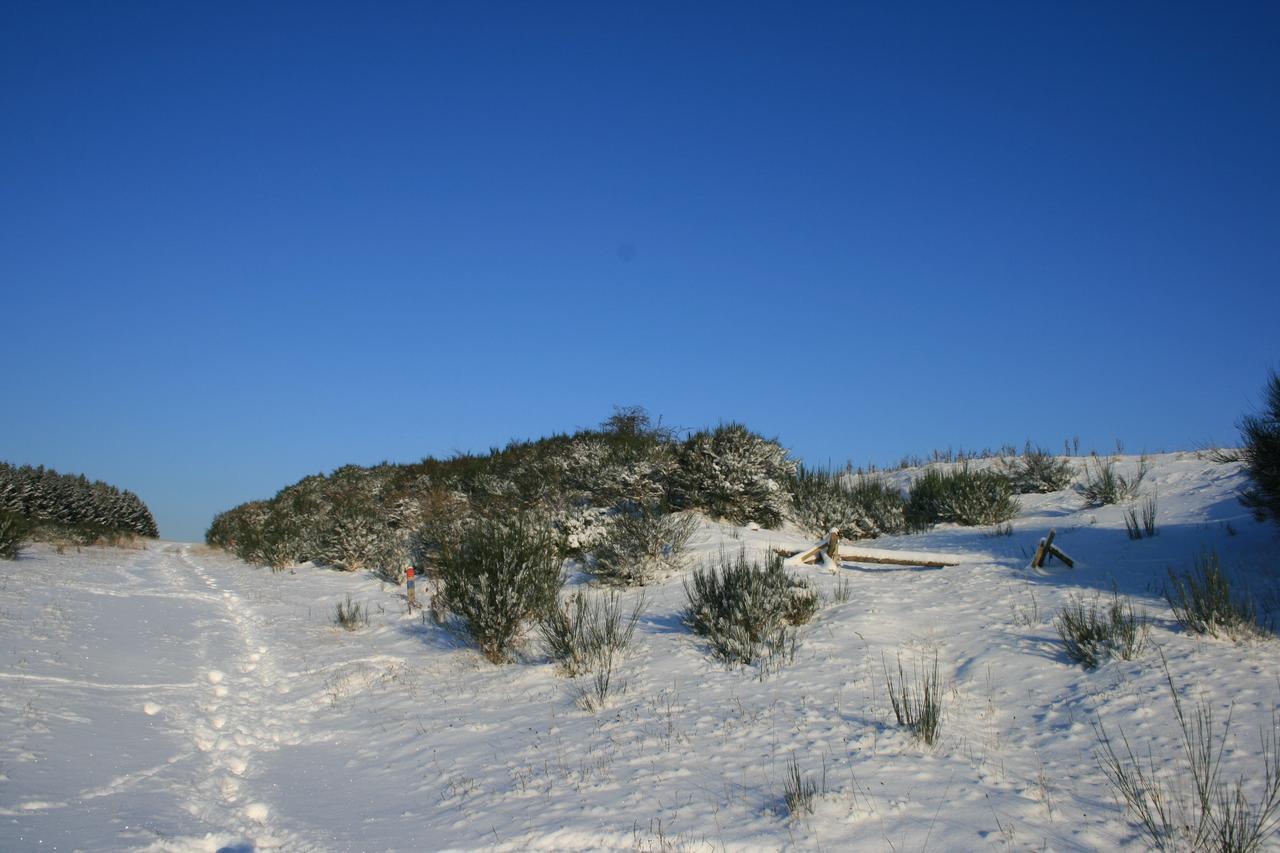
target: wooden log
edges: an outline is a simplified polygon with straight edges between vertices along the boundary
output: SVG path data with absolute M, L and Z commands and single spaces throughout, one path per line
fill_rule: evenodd
M 828 540 L 826 552 L 834 561 L 838 562 L 840 555 L 839 547 L 840 543 L 840 531 L 836 528 L 832 528 L 829 533 L 827 538 Z
M 1050 545 L 1048 549 L 1051 554 L 1057 557 L 1069 568 L 1074 568 L 1074 562 L 1071 558 L 1055 545 Z
M 840 556 L 840 561 L 862 563 L 923 567 L 934 568 L 941 568 L 959 565 L 959 561 L 953 562 L 948 562 L 933 560 L 907 559 L 892 558 L 876 555 L 859 554 L 855 551 L 841 551 Z

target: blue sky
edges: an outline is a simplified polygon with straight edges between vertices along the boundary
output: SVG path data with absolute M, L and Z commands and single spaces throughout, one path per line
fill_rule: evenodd
M 341 464 L 416 460 L 599 423 L 617 405 L 639 404 L 680 428 L 740 419 L 812 461 L 892 462 L 904 454 L 1080 436 L 1084 448 L 1175 449 L 1228 440 L 1277 360 L 1280 245 L 1280 7 L 1275 4 L 936 4 L 6 3 L 0 10 L 0 358 L 0 459 L 84 473 L 139 492 L 169 538 L 198 539 L 214 513 Z

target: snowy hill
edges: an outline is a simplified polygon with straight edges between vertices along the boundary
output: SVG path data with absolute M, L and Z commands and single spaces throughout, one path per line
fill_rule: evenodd
M 1158 536 L 1129 540 L 1121 506 L 1085 508 L 1074 490 L 1025 496 L 1010 533 L 945 525 L 922 534 L 879 539 L 876 548 L 959 553 L 962 564 L 939 569 L 847 563 L 834 574 L 813 566 L 801 570 L 828 598 L 786 666 L 725 668 L 681 622 L 686 594 L 680 577 L 649 587 L 632 654 L 617 670 L 626 691 L 596 714 L 579 707 L 575 682 L 560 675 L 531 638 L 517 664 L 492 666 L 462 639 L 405 608 L 404 591 L 373 578 L 307 567 L 275 574 L 198 545 L 153 542 L 144 550 L 30 548 L 0 573 L 0 849 L 185 850 L 633 849 L 1100 850 L 1147 846 L 1096 761 L 1099 723 L 1175 774 L 1179 734 L 1162 659 L 1188 706 L 1203 697 L 1231 727 L 1223 776 L 1246 775 L 1249 793 L 1261 784 L 1259 729 L 1271 731 L 1280 697 L 1280 645 L 1273 639 L 1209 639 L 1181 631 L 1161 593 L 1170 569 L 1185 571 L 1209 548 L 1262 607 L 1275 606 L 1276 527 L 1255 523 L 1234 498 L 1244 482 L 1238 467 L 1179 453 L 1154 457 L 1142 491 L 1158 495 Z M 1052 622 L 1074 595 L 1110 597 L 1113 589 L 1151 617 L 1151 645 L 1139 658 L 1086 670 L 1068 659 Z M 943 715 L 938 743 L 927 747 L 896 724 L 885 685 L 900 656 L 907 673 L 936 657 L 943 680 Z M 744 546 L 750 553 L 809 544 L 799 534 L 703 523 L 694 540 L 695 563 Z M 812 814 L 789 815 L 783 792 L 792 759 L 820 787 Z M 1032 550 L 1051 526 L 1077 568 L 1027 569 Z M 334 607 L 349 595 L 371 612 L 368 626 L 350 633 L 334 624 Z

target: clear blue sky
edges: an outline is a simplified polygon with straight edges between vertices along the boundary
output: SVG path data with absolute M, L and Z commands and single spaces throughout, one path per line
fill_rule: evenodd
M 214 513 L 341 464 L 415 460 L 598 423 L 618 404 L 641 404 L 675 427 L 741 420 L 813 461 L 891 462 L 904 454 L 1080 435 L 1085 448 L 1172 449 L 1229 440 L 1280 355 L 1280 4 L 1150 3 L 727 4 L 677 3 L 9 3 L 0 8 L 0 459 L 84 473 L 139 492 L 168 538 L 199 539 Z

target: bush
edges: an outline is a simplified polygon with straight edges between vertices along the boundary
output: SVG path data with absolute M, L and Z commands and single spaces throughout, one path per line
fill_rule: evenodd
M 740 424 L 731 423 L 691 435 L 680 449 L 678 469 L 675 473 L 675 495 L 681 507 L 702 509 L 711 515 L 740 525 L 755 521 L 765 527 L 774 527 L 780 524 L 789 508 L 788 483 L 795 473 L 795 464 L 777 441 L 765 439 Z
M 1234 638 L 1252 633 L 1257 629 L 1257 611 L 1251 597 L 1233 593 L 1228 578 L 1215 551 L 1201 553 L 1196 559 L 1194 571 L 1180 576 L 1169 570 L 1170 585 L 1165 588 L 1164 594 L 1178 622 L 1184 629 L 1203 635 Z
M 1012 483 L 1015 493 L 1019 494 L 1055 492 L 1064 489 L 1070 485 L 1074 477 L 1074 470 L 1069 460 L 1056 457 L 1047 450 L 1039 447 L 1033 447 L 1028 443 L 1021 457 L 1006 465 L 1006 473 Z
M 1093 670 L 1113 655 L 1124 660 L 1133 660 L 1142 652 L 1149 634 L 1149 626 L 1145 618 L 1136 614 L 1130 600 L 1120 598 L 1114 591 L 1111 604 L 1103 611 L 1097 596 L 1087 606 L 1083 598 L 1073 597 L 1060 612 L 1055 625 L 1069 659 Z
M 789 641 L 788 628 L 811 618 L 817 606 L 817 596 L 806 585 L 784 572 L 782 558 L 775 554 L 769 555 L 764 565 L 748 560 L 744 550 L 733 560 L 722 553 L 717 564 L 698 568 L 684 585 L 688 604 L 684 617 L 692 629 L 710 642 L 713 654 L 727 663 L 750 663 L 783 650 Z M 797 586 L 808 591 L 797 593 L 791 591 Z
M 439 574 L 444 606 L 458 617 L 465 632 L 474 640 L 485 657 L 496 664 L 507 661 L 519 637 L 525 620 L 545 615 L 556 607 L 558 593 L 562 583 L 561 560 L 556 549 L 553 530 L 526 515 L 518 515 L 512 521 L 484 516 L 464 528 L 458 541 L 444 543 L 439 556 Z
M 913 529 L 922 529 L 937 523 L 950 522 L 968 526 L 993 525 L 1009 520 L 1018 514 L 1021 506 L 1013 494 L 1012 484 L 1007 477 L 991 470 L 970 470 L 967 465 L 948 471 L 933 469 L 927 471 L 913 482 L 910 488 L 906 511 L 907 522 Z
M 663 513 L 658 507 L 640 507 L 618 513 L 591 555 L 590 570 L 603 581 L 625 585 L 644 585 L 662 574 L 678 571 L 684 566 L 686 546 L 698 527 L 698 519 L 692 515 Z
M 628 614 L 624 613 L 618 593 L 612 591 L 606 596 L 592 597 L 580 591 L 558 608 L 554 608 L 539 619 L 539 627 L 547 653 L 569 676 L 574 677 L 612 660 L 614 654 L 624 654 L 631 644 L 635 628 L 644 609 L 645 601 L 642 595 Z
M 1132 500 L 1137 496 L 1140 486 L 1148 471 L 1146 456 L 1140 457 L 1137 468 L 1131 477 L 1126 477 L 1116 471 L 1117 460 L 1113 459 L 1104 461 L 1095 455 L 1086 464 L 1086 480 L 1082 488 L 1083 496 L 1087 506 L 1100 506 L 1121 503 Z
M 824 535 L 833 528 L 839 529 L 842 537 L 848 539 L 874 538 L 883 535 L 902 533 L 906 528 L 905 503 L 900 492 L 877 478 L 859 476 L 850 483 L 842 474 L 822 469 L 810 469 L 800 466 L 791 481 L 791 492 L 794 516 L 799 524 L 816 537 Z
M 931 665 L 922 671 L 917 667 L 910 682 L 906 677 L 900 654 L 897 661 L 898 677 L 896 683 L 885 665 L 886 686 L 897 723 L 909 729 L 916 738 L 930 745 L 935 744 L 940 726 L 942 707 L 942 695 L 937 656 L 935 655 Z
M 30 525 L 25 518 L 12 513 L 0 512 L 0 559 L 15 560 L 19 551 L 25 543 L 30 532 Z
M 1280 375 L 1273 371 L 1269 375 L 1266 392 L 1267 398 L 1266 410 L 1260 414 L 1244 416 L 1240 424 L 1242 440 L 1241 456 L 1244 468 L 1252 482 L 1241 496 L 1241 503 L 1251 509 L 1259 521 L 1269 517 L 1280 525 Z

